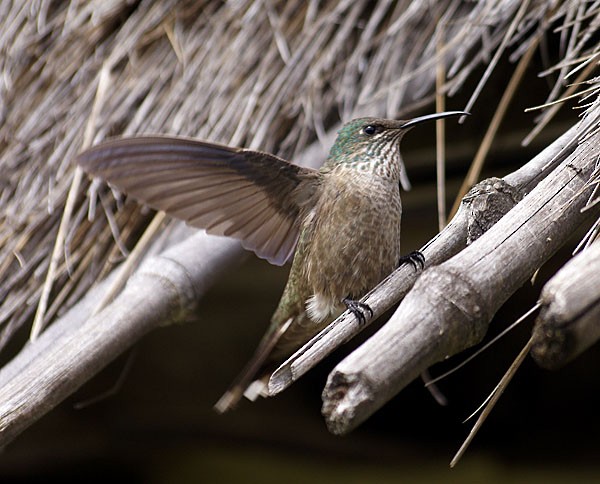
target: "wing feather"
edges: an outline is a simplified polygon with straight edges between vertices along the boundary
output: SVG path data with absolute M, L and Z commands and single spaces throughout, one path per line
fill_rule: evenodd
M 292 256 L 298 237 L 300 217 L 303 210 L 313 203 L 313 194 L 318 184 L 318 171 L 300 167 L 270 154 L 177 137 L 150 136 L 108 140 L 80 154 L 77 161 L 85 171 L 108 181 L 111 185 L 156 209 L 161 210 L 196 227 L 206 229 L 208 233 L 229 236 L 239 239 L 244 247 L 275 264 L 282 265 Z

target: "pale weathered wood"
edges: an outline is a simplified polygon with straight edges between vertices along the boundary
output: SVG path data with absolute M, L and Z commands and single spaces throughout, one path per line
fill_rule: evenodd
M 453 256 L 492 225 L 514 205 L 518 199 L 530 192 L 540 181 L 551 172 L 551 168 L 561 161 L 575 148 L 577 130 L 574 126 L 524 166 L 501 180 L 486 180 L 470 191 L 457 213 L 448 226 L 428 243 L 422 250 L 425 258 L 427 268 L 441 263 Z M 400 267 L 381 283 L 363 299 L 373 310 L 373 318 L 368 319 L 366 325 L 360 325 L 352 314 L 347 311 L 343 314 L 291 356 L 274 372 L 269 381 L 269 391 L 272 396 L 282 391 L 298 379 L 339 346 L 353 337 L 379 316 L 404 297 L 414 284 L 418 276 L 413 267 L 408 264 Z
M 600 207 L 581 213 L 591 189 L 589 183 L 598 151 L 600 135 L 596 134 L 578 146 L 576 150 L 514 208 L 487 232 L 459 254 L 438 266 L 427 268 L 387 324 L 370 339 L 340 363 L 329 376 L 323 395 L 323 413 L 330 431 L 337 434 L 347 433 L 365 420 L 429 366 L 479 342 L 485 334 L 490 320 L 500 305 L 534 273 L 572 234 L 581 223 L 600 212 Z
M 534 326 L 532 356 L 539 366 L 550 369 L 557 369 L 581 354 L 600 338 L 600 242 L 597 241 L 570 261 L 547 282 L 542 291 L 540 300 L 541 309 Z
M 228 270 L 235 259 L 243 254 L 238 241 L 207 235 L 203 232 L 198 232 L 161 254 L 147 259 L 112 304 L 91 318 L 87 318 L 102 296 L 105 285 L 89 292 L 82 301 L 40 335 L 37 340 L 23 348 L 16 357 L 0 370 L 0 445 L 6 444 L 35 421 L 53 408 L 127 348 L 148 332 L 160 326 L 183 320 L 218 275 Z

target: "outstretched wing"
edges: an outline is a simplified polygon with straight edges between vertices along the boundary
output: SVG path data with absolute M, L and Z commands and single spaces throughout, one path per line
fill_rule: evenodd
M 104 179 L 117 188 L 156 209 L 161 210 L 196 227 L 205 229 L 208 233 L 238 238 L 245 248 L 274 264 L 282 265 L 291 257 L 298 238 L 300 209 L 302 205 L 310 201 L 318 176 L 318 171 L 297 166 L 270 154 L 219 145 L 186 138 L 150 136 L 108 140 L 81 153 L 76 161 L 86 172 Z

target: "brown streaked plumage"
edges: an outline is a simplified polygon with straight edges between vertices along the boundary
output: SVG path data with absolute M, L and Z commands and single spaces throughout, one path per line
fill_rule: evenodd
M 235 237 L 248 249 L 275 264 L 282 265 L 295 253 L 288 281 L 268 329 L 251 361 L 215 407 L 220 413 L 232 407 L 267 363 L 287 356 L 318 332 L 347 307 L 363 320 L 370 309 L 356 301 L 394 269 L 400 261 L 400 230 L 401 208 L 399 185 L 404 170 L 400 152 L 400 140 L 409 129 L 423 121 L 467 113 L 445 112 L 404 121 L 370 118 L 362 118 L 351 121 L 342 127 L 327 159 L 320 170 L 299 167 L 270 154 L 177 137 L 150 136 L 108 140 L 80 154 L 77 161 L 84 170 L 107 181 L 124 192 L 153 207 L 213 234 Z M 260 393 L 260 379 L 249 390 L 250 394 Z

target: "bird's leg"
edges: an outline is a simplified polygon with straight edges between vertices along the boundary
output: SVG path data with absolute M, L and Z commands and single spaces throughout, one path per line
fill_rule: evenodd
M 373 312 L 371 308 L 366 304 L 356 300 L 346 297 L 342 301 L 346 306 L 348 310 L 354 314 L 358 321 L 361 326 L 366 324 L 366 318 L 365 314 L 369 312 L 369 317 L 373 317 Z
M 400 257 L 399 262 L 399 266 L 404 264 L 409 263 L 415 268 L 415 271 L 422 270 L 424 269 L 425 262 L 425 258 L 421 251 L 414 251 L 406 255 Z

